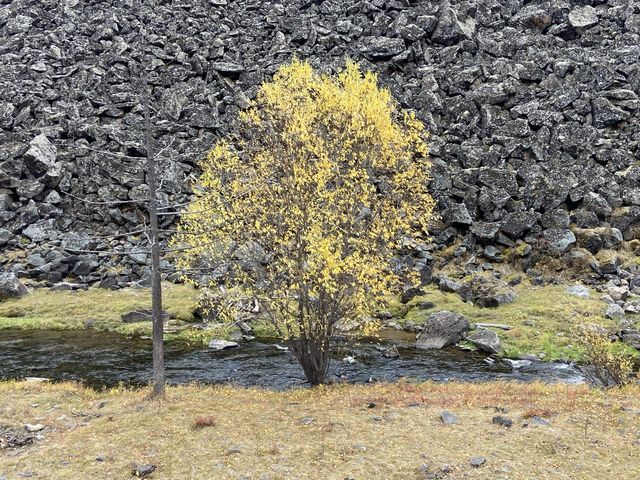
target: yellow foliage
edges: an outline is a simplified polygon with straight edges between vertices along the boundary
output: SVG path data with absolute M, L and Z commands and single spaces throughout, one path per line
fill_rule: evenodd
M 390 261 L 403 238 L 425 236 L 434 203 L 427 190 L 430 166 L 424 125 L 411 113 L 400 110 L 387 89 L 379 87 L 375 73 L 362 73 L 356 63 L 348 62 L 345 69 L 335 76 L 317 74 L 308 63 L 296 60 L 278 70 L 272 81 L 262 85 L 251 108 L 241 113 L 236 124 L 237 137 L 219 142 L 201 164 L 202 174 L 195 192 L 195 200 L 183 214 L 173 244 L 191 247 L 178 261 L 182 268 L 207 265 L 224 274 L 229 293 L 239 286 L 256 296 L 284 337 L 330 335 L 333 324 L 342 318 L 363 319 L 383 303 L 384 296 L 404 281 L 416 280 L 409 272 L 392 272 Z

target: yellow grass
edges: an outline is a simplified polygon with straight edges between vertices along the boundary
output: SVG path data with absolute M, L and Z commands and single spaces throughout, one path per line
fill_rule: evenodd
M 149 390 L 116 390 L 97 392 L 68 384 L 49 385 L 9 382 L 0 384 L 0 425 L 45 424 L 44 439 L 27 448 L 0 451 L 0 474 L 16 479 L 19 473 L 30 471 L 42 478 L 63 479 L 130 479 L 130 463 L 156 463 L 157 469 L 151 479 L 364 479 L 425 479 L 419 468 L 427 464 L 432 472 L 438 472 L 443 465 L 451 465 L 447 479 L 601 479 L 632 480 L 640 478 L 640 391 L 638 387 L 603 392 L 583 386 L 495 383 L 477 384 L 437 383 L 360 386 L 339 385 L 314 390 L 300 389 L 280 393 L 255 389 L 186 386 L 170 388 L 165 401 L 151 402 L 146 399 Z M 509 429 L 491 424 L 497 408 L 506 408 L 515 425 Z M 461 417 L 461 425 L 444 426 L 438 417 L 445 408 Z M 551 426 L 523 426 L 533 415 L 545 415 Z M 476 469 L 469 465 L 471 456 L 486 456 L 486 464 Z

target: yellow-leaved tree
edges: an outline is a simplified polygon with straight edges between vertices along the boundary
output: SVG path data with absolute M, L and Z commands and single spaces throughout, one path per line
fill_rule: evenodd
M 195 189 L 195 200 L 182 215 L 173 244 L 189 247 L 178 261 L 180 268 L 210 267 L 217 272 L 215 283 L 224 283 L 226 294 L 249 293 L 259 302 L 280 335 L 288 341 L 310 384 L 325 383 L 330 359 L 330 340 L 336 323 L 347 318 L 360 321 L 366 334 L 378 329 L 378 324 L 367 315 L 384 304 L 384 298 L 405 282 L 417 281 L 412 272 L 395 269 L 391 263 L 403 238 L 424 236 L 435 205 L 427 190 L 430 166 L 424 125 L 411 113 L 400 110 L 388 90 L 379 86 L 375 73 L 362 73 L 356 64 L 348 61 L 344 70 L 335 76 L 318 74 L 307 62 L 295 60 L 279 69 L 272 81 L 262 84 L 251 107 L 239 115 L 232 138 L 219 142 L 201 164 L 202 174 Z

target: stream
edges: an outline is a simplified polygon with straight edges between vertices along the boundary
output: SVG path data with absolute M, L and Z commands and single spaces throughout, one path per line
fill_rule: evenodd
M 130 338 L 116 334 L 92 331 L 37 331 L 3 330 L 0 334 L 0 379 L 12 379 L 28 377 L 45 377 L 54 380 L 75 380 L 96 388 L 113 386 L 123 384 L 136 386 L 149 384 L 151 376 L 151 341 Z M 416 381 L 430 380 L 441 381 L 455 380 L 464 381 L 514 380 L 526 382 L 534 381 L 578 383 L 584 380 L 577 367 L 562 363 L 522 362 L 515 368 L 503 361 L 488 362 L 486 355 L 451 348 L 437 351 L 418 350 L 397 341 L 400 358 L 384 358 L 382 350 L 391 346 L 389 342 L 356 342 L 343 340 L 336 342 L 331 370 L 333 380 L 360 383 L 374 381 L 391 381 L 403 378 Z M 242 343 L 238 348 L 216 352 L 211 351 L 205 347 L 195 347 L 173 342 L 166 345 L 167 381 L 173 385 L 193 382 L 206 384 L 227 383 L 244 386 L 257 386 L 280 389 L 304 385 L 304 374 L 291 352 L 278 350 L 276 343 L 263 340 Z

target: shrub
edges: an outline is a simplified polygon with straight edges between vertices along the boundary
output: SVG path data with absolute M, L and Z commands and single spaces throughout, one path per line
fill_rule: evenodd
M 384 298 L 403 283 L 414 283 L 418 280 L 416 272 L 393 267 L 392 260 L 404 237 L 424 237 L 434 204 L 427 190 L 430 169 L 424 125 L 411 113 L 400 110 L 388 90 L 379 87 L 374 73 L 362 73 L 353 62 L 336 76 L 317 74 L 307 62 L 294 61 L 279 70 L 272 81 L 262 85 L 251 108 L 239 115 L 235 137 L 219 142 L 201 164 L 202 173 L 195 191 L 196 199 L 182 216 L 174 244 L 188 246 L 178 264 L 185 268 L 208 266 L 219 275 L 205 287 L 216 288 L 221 281 L 227 295 L 251 295 L 257 299 L 280 335 L 288 340 L 311 385 L 325 382 L 330 359 L 330 338 L 338 321 L 359 321 L 365 334 L 371 334 L 379 324 L 366 316 L 384 304 Z
M 584 370 L 587 377 L 592 383 L 605 387 L 623 386 L 630 383 L 633 377 L 633 362 L 632 357 L 616 344 L 612 343 L 607 333 L 600 327 L 593 325 L 584 325 L 578 339 L 584 351 L 584 360 L 588 365 Z

